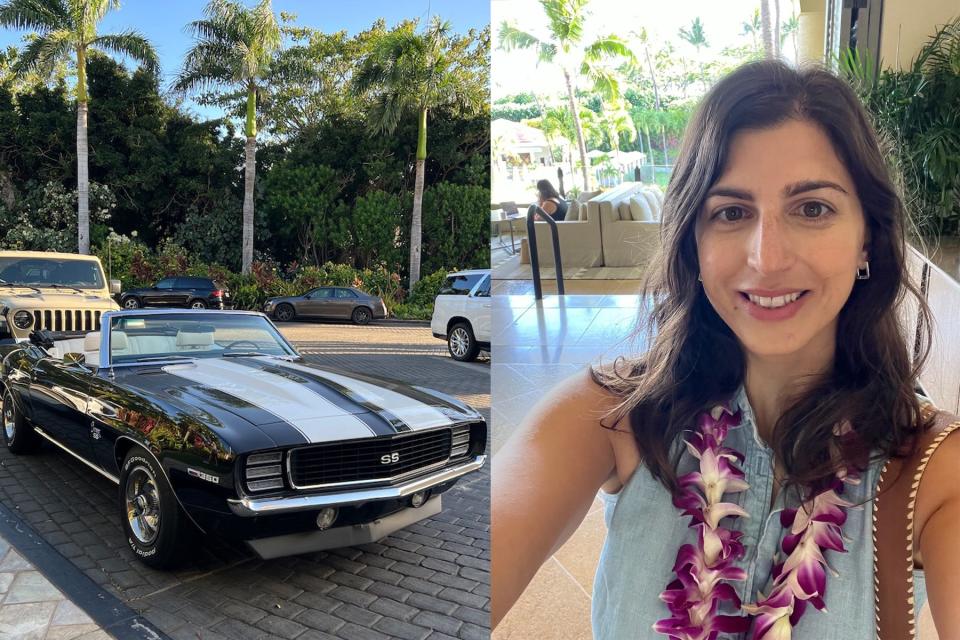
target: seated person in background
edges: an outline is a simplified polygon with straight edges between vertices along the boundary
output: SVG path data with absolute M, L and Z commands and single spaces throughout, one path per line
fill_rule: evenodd
M 538 203 L 539 206 L 556 221 L 560 221 L 564 220 L 568 210 L 568 203 L 560 197 L 560 195 L 550 182 L 545 179 L 537 181 Z

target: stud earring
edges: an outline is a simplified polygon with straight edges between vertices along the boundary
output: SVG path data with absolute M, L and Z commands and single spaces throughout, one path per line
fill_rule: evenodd
M 856 279 L 861 280 L 865 280 L 870 278 L 870 270 L 869 261 L 865 261 L 865 267 L 858 267 L 856 274 Z

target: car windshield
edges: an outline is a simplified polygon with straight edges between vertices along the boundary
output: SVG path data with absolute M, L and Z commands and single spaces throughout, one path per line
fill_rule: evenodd
M 41 288 L 58 288 L 101 289 L 105 286 L 102 270 L 99 264 L 93 260 L 25 257 L 0 257 L 0 286 L 20 285 Z
M 297 354 L 263 316 L 212 312 L 202 313 L 190 313 L 126 314 L 112 318 L 110 340 L 111 362 L 115 364 L 191 358 L 216 358 L 261 355 L 292 356 Z

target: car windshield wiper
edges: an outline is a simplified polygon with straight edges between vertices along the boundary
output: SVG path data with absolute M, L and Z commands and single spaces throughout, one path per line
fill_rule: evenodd
M 71 289 L 79 293 L 83 293 L 83 290 L 79 288 L 74 286 L 52 283 L 43 285 L 50 288 L 61 289 Z
M 266 356 L 273 355 L 257 351 L 227 351 L 222 353 L 222 357 L 245 357 Z
M 0 286 L 4 287 L 19 288 L 28 288 L 32 289 L 38 293 L 41 293 L 40 289 L 35 286 L 31 284 L 20 283 L 12 282 L 13 283 L 0 280 Z
M 192 360 L 195 358 L 186 356 L 176 355 L 164 355 L 162 356 L 152 356 L 137 358 L 133 361 L 138 362 L 161 361 L 170 360 Z

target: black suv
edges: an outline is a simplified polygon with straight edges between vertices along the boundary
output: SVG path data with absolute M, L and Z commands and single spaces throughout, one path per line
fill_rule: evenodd
M 121 294 L 120 305 L 126 309 L 135 309 L 145 307 L 182 307 L 198 309 L 222 309 L 232 307 L 229 292 L 211 279 L 202 277 L 173 276 L 162 279 L 153 286 L 126 291 Z

